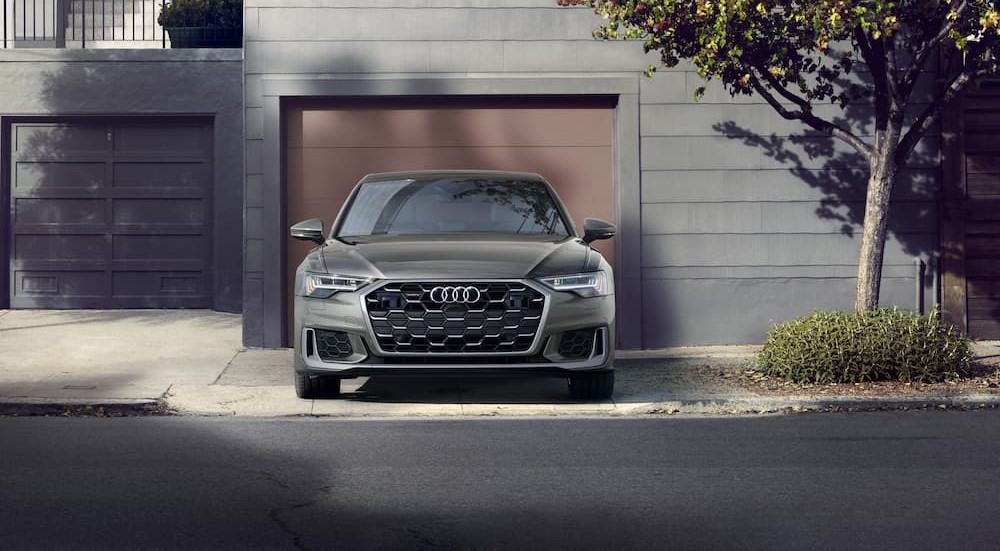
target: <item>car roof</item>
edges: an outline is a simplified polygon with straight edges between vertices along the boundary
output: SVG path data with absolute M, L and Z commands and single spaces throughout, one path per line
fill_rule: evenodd
M 371 183 L 387 181 L 395 181 L 412 179 L 419 180 L 446 178 L 471 178 L 497 180 L 516 180 L 546 182 L 539 174 L 535 173 L 507 171 L 481 170 L 416 170 L 408 171 L 373 173 L 367 175 L 358 183 Z

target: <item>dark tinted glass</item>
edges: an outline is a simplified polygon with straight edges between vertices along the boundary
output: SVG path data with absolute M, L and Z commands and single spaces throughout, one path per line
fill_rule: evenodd
M 430 180 L 406 180 L 363 184 L 358 191 L 338 233 L 338 237 L 443 233 L 494 232 L 528 234 L 549 234 L 568 235 L 567 227 L 547 186 L 539 182 L 506 180 L 445 179 Z

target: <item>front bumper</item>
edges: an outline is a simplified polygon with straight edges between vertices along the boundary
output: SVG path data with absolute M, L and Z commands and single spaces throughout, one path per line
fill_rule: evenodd
M 383 352 L 379 346 L 364 304 L 364 295 L 371 291 L 341 292 L 325 299 L 295 296 L 294 310 L 295 334 L 295 369 L 300 372 L 346 378 L 384 373 L 403 374 L 446 373 L 531 373 L 557 375 L 581 371 L 599 371 L 612 369 L 614 352 L 614 295 L 585 298 L 566 292 L 554 292 L 525 281 L 545 295 L 546 304 L 536 337 L 529 349 L 515 353 L 453 353 L 393 354 Z M 331 359 L 330 348 L 337 359 Z M 335 331 L 336 339 L 329 338 Z

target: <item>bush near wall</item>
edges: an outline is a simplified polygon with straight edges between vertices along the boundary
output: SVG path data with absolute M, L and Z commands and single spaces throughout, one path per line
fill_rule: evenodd
M 880 309 L 867 312 L 819 312 L 774 326 L 768 334 L 762 349 L 754 359 L 754 367 L 763 373 L 797 383 L 825 384 L 888 380 L 911 382 L 936 382 L 957 378 L 968 374 L 972 359 L 971 340 L 954 326 L 941 320 L 937 311 L 922 315 L 918 313 L 895 309 Z

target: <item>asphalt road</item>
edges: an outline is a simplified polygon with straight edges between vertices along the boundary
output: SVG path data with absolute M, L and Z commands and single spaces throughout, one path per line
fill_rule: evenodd
M 850 414 L 739 418 L 393 420 L 165 418 L 0 418 L 0 549 L 19 549 L 650 549 L 996 549 L 1000 533 L 1000 411 Z

